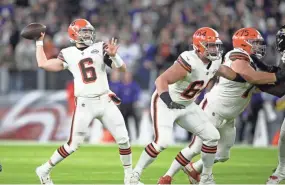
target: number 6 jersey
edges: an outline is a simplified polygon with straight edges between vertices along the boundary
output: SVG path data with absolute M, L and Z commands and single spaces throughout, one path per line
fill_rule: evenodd
M 64 62 L 64 66 L 73 74 L 74 80 L 74 95 L 78 97 L 89 97 L 98 96 L 108 92 L 109 90 L 109 86 L 107 78 L 106 69 L 106 65 L 111 66 L 112 61 L 110 60 L 108 55 L 104 52 L 103 47 L 106 45 L 102 42 L 98 42 L 84 49 L 81 49 L 74 46 L 69 47 L 61 50 L 58 56 L 58 58 Z
M 213 78 L 215 74 L 218 70 L 221 64 L 221 60 L 212 61 L 208 63 L 205 63 L 199 58 L 194 50 L 190 51 L 186 51 L 180 54 L 180 55 L 176 61 L 188 72 L 187 76 L 183 79 L 178 81 L 173 84 L 169 85 L 169 92 L 171 97 L 173 101 L 186 105 L 188 105 L 194 101 L 198 97 L 201 92 L 207 85 L 209 81 Z

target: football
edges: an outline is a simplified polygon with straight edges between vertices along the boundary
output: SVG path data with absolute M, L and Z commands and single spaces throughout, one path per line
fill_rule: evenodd
M 35 40 L 39 38 L 41 36 L 41 32 L 45 32 L 46 30 L 46 26 L 42 24 L 38 23 L 32 23 L 28 25 L 22 30 L 20 35 L 24 38 L 31 40 Z

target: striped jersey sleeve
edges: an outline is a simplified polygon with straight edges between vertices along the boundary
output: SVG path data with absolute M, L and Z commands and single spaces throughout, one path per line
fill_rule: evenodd
M 244 60 L 250 62 L 250 58 L 247 54 L 240 52 L 232 52 L 231 54 L 230 52 L 229 59 L 233 61 L 238 60 Z
M 57 57 L 59 59 L 66 63 L 67 63 L 65 60 L 64 56 L 61 50 Z
M 65 59 L 62 51 L 61 50 L 57 57 L 59 59 L 62 61 L 63 61 L 63 65 L 64 69 L 68 69 L 68 64 Z
M 181 65 L 184 69 L 190 73 L 191 73 L 191 71 L 192 69 L 190 64 L 180 55 L 176 61 L 177 61 L 177 63 Z

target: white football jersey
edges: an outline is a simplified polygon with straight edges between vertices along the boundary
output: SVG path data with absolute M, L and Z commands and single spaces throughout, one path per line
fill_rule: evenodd
M 83 50 L 81 50 L 74 46 L 62 49 L 58 57 L 65 62 L 65 67 L 73 74 L 74 80 L 74 95 L 78 97 L 89 97 L 101 95 L 109 91 L 109 86 L 107 78 L 106 69 L 107 65 L 104 61 L 104 57 L 103 42 L 97 42 Z
M 225 118 L 230 119 L 234 119 L 246 108 L 250 101 L 252 94 L 255 89 L 253 85 L 247 82 L 237 82 L 231 81 L 220 76 L 218 83 L 212 88 L 210 92 L 206 94 L 205 98 L 207 98 L 208 103 L 216 107 L 215 110 L 216 112 Z M 244 51 L 240 49 L 233 49 L 226 54 L 223 65 L 231 67 L 233 60 L 242 58 L 252 63 L 253 62 L 250 56 Z
M 218 70 L 221 64 L 221 60 L 217 60 L 206 64 L 199 58 L 194 50 L 190 51 L 186 51 L 181 53 L 176 62 L 177 62 L 184 68 L 188 71 L 187 76 L 182 80 L 180 80 L 173 84 L 169 85 L 169 92 L 171 97 L 173 101 L 186 105 L 192 103 L 198 97 L 201 92 L 207 85 L 209 81 L 213 78 L 215 74 Z

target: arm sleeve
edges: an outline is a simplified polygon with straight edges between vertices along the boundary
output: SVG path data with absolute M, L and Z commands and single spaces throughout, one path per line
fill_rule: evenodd
M 104 49 L 107 47 L 107 44 L 103 42 L 103 60 L 105 64 L 111 68 L 112 68 L 112 60 L 111 60 L 109 55 L 106 53 Z

